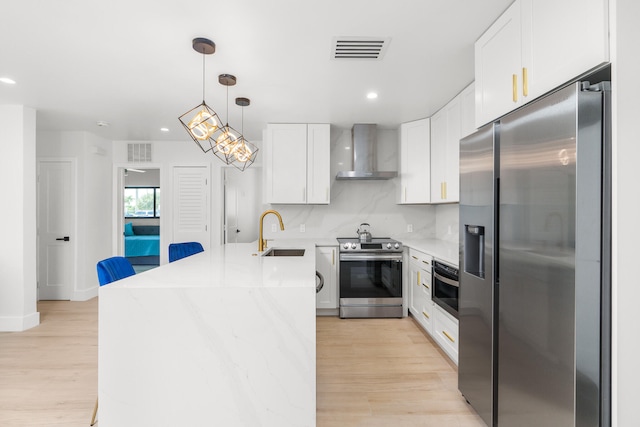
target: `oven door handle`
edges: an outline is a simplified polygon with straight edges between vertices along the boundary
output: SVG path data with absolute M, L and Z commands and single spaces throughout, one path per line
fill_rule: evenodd
M 439 273 L 433 272 L 433 277 L 443 282 L 452 286 L 459 287 L 459 282 L 440 275 Z
M 402 261 L 402 254 L 374 254 L 376 255 L 368 254 L 341 254 L 339 258 L 341 262 L 342 261 Z

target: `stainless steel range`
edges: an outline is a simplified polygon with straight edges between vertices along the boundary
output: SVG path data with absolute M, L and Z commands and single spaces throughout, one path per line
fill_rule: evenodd
M 340 245 L 340 276 L 339 285 L 340 307 L 340 318 L 395 317 L 403 317 L 402 294 L 402 259 L 403 247 L 401 243 L 389 238 L 370 238 L 364 239 L 360 237 L 350 238 L 337 238 Z

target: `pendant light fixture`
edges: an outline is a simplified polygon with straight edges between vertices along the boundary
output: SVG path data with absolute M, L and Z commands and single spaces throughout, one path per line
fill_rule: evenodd
M 240 97 L 235 100 L 236 105 L 242 106 L 241 134 L 239 139 L 238 139 L 232 152 L 233 156 L 232 163 L 235 167 L 242 171 L 243 171 L 254 163 L 257 156 L 258 148 L 253 144 L 246 140 L 244 136 L 244 129 L 243 125 L 244 121 L 244 107 L 250 105 L 250 100 L 247 98 Z
M 240 137 L 240 133 L 228 125 L 229 112 L 228 105 L 229 98 L 228 93 L 229 86 L 234 86 L 236 83 L 236 77 L 229 74 L 221 74 L 218 78 L 219 83 L 227 87 L 227 123 L 219 129 L 220 131 L 215 138 L 215 142 L 213 145 L 213 153 L 219 158 L 227 164 L 231 164 L 234 159 L 233 152 Z
M 215 43 L 208 39 L 204 38 L 195 38 L 192 42 L 192 46 L 194 50 L 203 55 L 203 100 L 201 104 L 188 111 L 178 118 L 190 136 L 202 151 L 206 153 L 214 148 L 214 144 L 216 133 L 220 129 L 221 121 L 218 116 L 205 102 L 205 55 L 212 55 L 215 51 Z

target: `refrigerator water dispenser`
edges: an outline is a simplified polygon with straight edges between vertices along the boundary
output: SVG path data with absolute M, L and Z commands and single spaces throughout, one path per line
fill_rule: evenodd
M 465 225 L 464 242 L 465 251 L 464 254 L 464 271 L 479 278 L 484 279 L 485 275 L 484 266 L 484 253 L 485 249 L 484 236 L 485 231 L 484 226 L 472 225 Z

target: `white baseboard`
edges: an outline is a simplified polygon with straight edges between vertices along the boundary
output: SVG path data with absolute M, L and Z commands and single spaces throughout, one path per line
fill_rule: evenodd
M 98 290 L 99 288 L 100 287 L 96 286 L 89 289 L 81 290 L 75 290 L 72 299 L 72 301 L 86 301 L 98 296 Z
M 39 325 L 40 321 L 40 316 L 39 312 L 35 312 L 28 315 L 22 316 L 0 316 L 0 332 L 19 332 L 27 330 Z

